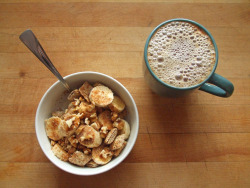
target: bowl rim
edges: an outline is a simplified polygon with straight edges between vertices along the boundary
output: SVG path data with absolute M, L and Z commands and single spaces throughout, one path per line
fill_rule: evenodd
M 75 172 L 66 168 L 65 168 L 58 164 L 51 158 L 49 153 L 48 152 L 44 147 L 42 143 L 42 138 L 39 134 L 39 128 L 38 130 L 39 124 L 38 118 L 39 114 L 39 111 L 45 99 L 48 94 L 56 85 L 61 84 L 59 80 L 52 84 L 49 88 L 43 95 L 39 103 L 36 111 L 35 120 L 35 126 L 36 136 L 40 147 L 47 158 L 56 166 L 62 170 L 72 174 L 86 176 L 95 175 L 103 173 L 112 169 L 120 164 L 129 154 L 133 148 L 137 139 L 139 130 L 139 115 L 137 107 L 135 102 L 132 96 L 128 90 L 118 81 L 114 78 L 105 74 L 99 72 L 89 71 L 86 71 L 82 72 L 78 72 L 70 74 L 64 77 L 66 80 L 72 77 L 76 76 L 80 74 L 94 74 L 105 77 L 114 81 L 119 87 L 123 89 L 123 93 L 124 92 L 129 96 L 129 100 L 131 101 L 135 115 L 135 124 L 134 126 L 135 136 L 132 138 L 130 147 L 129 147 L 123 155 L 118 157 L 116 157 L 120 159 L 115 162 L 111 163 L 107 168 L 106 165 L 99 167 L 104 169 L 99 170 L 96 172 L 94 171 L 90 173 L 86 173 L 84 170 L 83 173 L 81 173 Z

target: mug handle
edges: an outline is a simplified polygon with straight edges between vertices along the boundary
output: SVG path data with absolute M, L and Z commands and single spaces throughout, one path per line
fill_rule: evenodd
M 222 97 L 230 97 L 232 94 L 234 90 L 234 86 L 233 85 L 230 81 L 223 77 L 215 73 L 214 73 L 208 81 L 208 83 L 206 83 L 199 88 L 201 90 L 217 96 Z M 212 83 L 214 85 L 211 85 Z M 211 84 L 209 84 L 210 82 Z

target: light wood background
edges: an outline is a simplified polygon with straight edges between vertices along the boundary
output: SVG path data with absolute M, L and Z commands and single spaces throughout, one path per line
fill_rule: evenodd
M 96 0 L 92 1 L 70 0 L 0 0 L 0 181 L 0 187 L 144 187 L 209 187 L 213 188 L 234 187 L 239 188 L 250 187 L 250 50 L 250 0 L 214 0 L 210 1 L 196 0 L 171 0 L 167 1 L 133 0 Z M 133 150 L 123 163 L 106 173 L 89 177 L 83 177 L 69 174 L 57 168 L 45 157 L 36 139 L 34 122 L 36 109 L 41 98 L 47 89 L 57 80 L 18 39 L 19 35 L 29 27 L 37 36 L 52 61 L 63 76 L 80 71 L 95 71 L 107 74 L 117 79 L 130 91 L 136 102 L 139 111 L 140 121 L 140 127 L 137 141 Z M 179 17 L 188 18 L 196 21 L 205 26 L 213 35 L 217 43 L 219 51 L 219 64 L 216 72 L 231 80 L 236 88 L 232 97 L 226 99 L 213 96 L 197 90 L 191 95 L 184 98 L 174 99 L 159 97 L 150 91 L 144 81 L 142 71 L 143 49 L 147 37 L 154 27 L 166 20 Z

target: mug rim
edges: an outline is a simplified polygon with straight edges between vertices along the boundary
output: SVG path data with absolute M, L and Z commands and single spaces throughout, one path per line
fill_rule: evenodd
M 192 20 L 183 18 L 174 18 L 176 19 L 171 19 L 163 22 L 161 23 L 152 30 L 154 31 L 152 31 L 147 39 L 144 49 L 144 60 L 146 64 L 147 68 L 152 76 L 160 83 L 164 86 L 174 89 L 181 90 L 191 90 L 197 88 L 201 86 L 209 80 L 214 73 L 217 67 L 218 61 L 218 49 L 215 41 L 211 33 L 202 25 Z M 212 42 L 215 49 L 215 63 L 213 69 L 206 79 L 204 79 L 201 83 L 188 87 L 176 87 L 168 84 L 164 82 L 160 79 L 155 74 L 151 68 L 148 61 L 148 53 L 147 51 L 149 43 L 152 37 L 157 30 L 162 26 L 173 21 L 179 21 L 188 22 L 193 24 L 197 26 L 203 30 L 210 38 Z

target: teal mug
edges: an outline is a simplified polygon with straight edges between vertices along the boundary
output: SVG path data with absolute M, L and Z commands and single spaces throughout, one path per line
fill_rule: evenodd
M 152 91 L 161 96 L 174 97 L 184 96 L 192 92 L 197 89 L 221 97 L 230 97 L 234 91 L 234 87 L 232 83 L 225 78 L 215 73 L 216 68 L 218 64 L 218 51 L 217 46 L 214 39 L 208 30 L 200 24 L 194 21 L 186 19 L 178 18 L 179 19 L 174 19 L 166 21 L 157 26 L 151 33 L 148 38 L 146 42 L 144 50 L 144 54 L 143 71 L 145 80 L 149 86 L 152 90 Z M 157 32 L 160 27 L 175 21 L 182 22 L 186 22 L 199 28 L 199 30 L 203 32 L 210 38 L 214 48 L 215 54 L 215 60 L 214 65 L 208 76 L 202 81 L 194 85 L 187 87 L 179 87 L 171 85 L 161 80 L 155 73 L 150 66 L 148 58 L 148 53 L 149 43 L 152 37 Z

